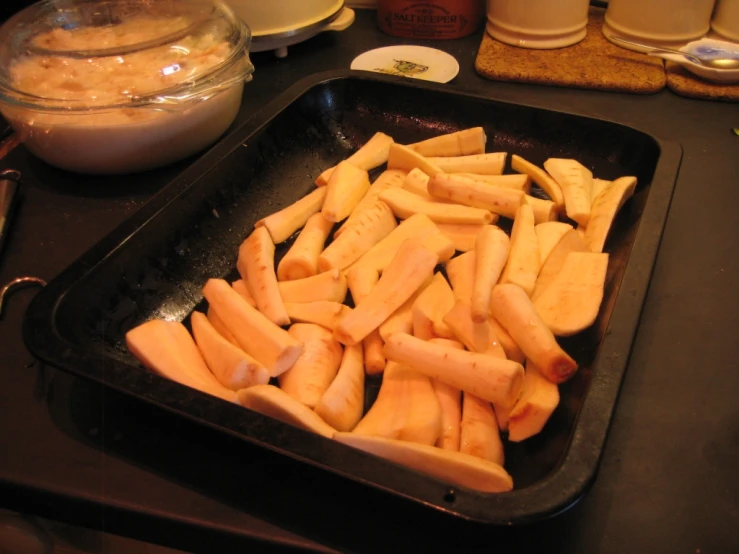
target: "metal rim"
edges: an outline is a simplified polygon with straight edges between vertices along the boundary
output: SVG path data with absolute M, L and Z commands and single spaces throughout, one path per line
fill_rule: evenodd
M 267 34 L 259 35 L 252 32 L 252 44 L 257 46 L 264 41 L 292 38 L 304 35 L 308 38 L 319 31 L 324 27 L 338 18 L 344 8 L 344 2 L 342 1 L 336 12 L 325 18 L 314 23 L 280 33 Z

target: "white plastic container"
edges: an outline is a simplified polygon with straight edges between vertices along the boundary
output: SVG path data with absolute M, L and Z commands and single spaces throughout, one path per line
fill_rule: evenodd
M 711 24 L 713 31 L 731 41 L 739 42 L 739 0 L 717 0 L 717 1 Z
M 72 171 L 95 174 L 125 174 L 163 166 L 200 151 L 217 140 L 233 122 L 239 110 L 244 83 L 250 80 L 253 69 L 248 57 L 250 30 L 224 3 L 207 0 L 181 0 L 162 2 L 143 0 L 44 0 L 20 12 L 0 28 L 0 110 L 31 152 L 52 165 Z

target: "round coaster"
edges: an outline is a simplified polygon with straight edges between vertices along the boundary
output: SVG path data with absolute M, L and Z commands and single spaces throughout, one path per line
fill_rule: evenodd
M 350 66 L 352 70 L 364 70 L 442 83 L 446 83 L 452 80 L 459 72 L 459 65 L 456 59 L 447 53 L 437 49 L 411 45 L 398 45 L 375 49 L 365 52 L 354 59 Z

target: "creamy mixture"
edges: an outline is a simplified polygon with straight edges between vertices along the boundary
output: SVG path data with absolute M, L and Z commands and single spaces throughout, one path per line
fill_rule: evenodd
M 229 44 L 206 33 L 202 36 L 188 36 L 170 44 L 119 56 L 80 58 L 34 54 L 22 57 L 12 65 L 10 71 L 12 84 L 18 90 L 43 98 L 61 100 L 80 101 L 81 106 L 100 106 L 126 103 L 131 97 L 142 96 L 171 87 L 201 75 L 223 61 L 229 53 Z M 95 50 L 122 47 L 161 37 L 185 28 L 189 24 L 184 18 L 167 18 L 137 17 L 115 26 L 85 28 L 73 30 L 58 29 L 36 36 L 34 45 L 50 50 Z M 125 123 L 151 118 L 152 110 L 124 109 L 96 115 L 96 124 Z

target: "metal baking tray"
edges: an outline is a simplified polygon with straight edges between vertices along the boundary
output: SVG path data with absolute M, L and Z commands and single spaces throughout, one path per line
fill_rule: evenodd
M 337 487 L 345 478 L 383 490 L 460 518 L 488 524 L 521 524 L 549 517 L 567 509 L 585 493 L 595 477 L 618 396 L 665 223 L 681 157 L 680 146 L 617 123 L 489 99 L 444 86 L 370 73 L 343 71 L 314 76 L 295 85 L 200 158 L 142 208 L 52 281 L 33 301 L 24 320 L 24 337 L 29 349 L 43 361 L 211 427 L 336 474 Z M 638 190 L 620 212 L 605 249 L 612 254 L 605 296 L 598 320 L 589 330 L 561 342 L 581 367 L 573 379 L 560 387 L 562 402 L 541 434 L 520 444 L 506 443 L 506 466 L 517 488 L 504 494 L 486 494 L 458 487 L 176 384 L 143 369 L 124 347 L 125 331 L 154 317 L 183 320 L 203 303 L 201 287 L 209 277 L 233 277 L 238 247 L 258 219 L 291 203 L 311 191 L 314 177 L 352 152 L 378 130 L 405 144 L 442 133 L 482 124 L 488 136 L 488 151 L 508 151 L 540 164 L 548 157 L 573 157 L 590 167 L 598 178 L 611 179 L 625 174 L 638 176 Z M 379 386 L 376 379 L 368 384 L 368 404 Z

